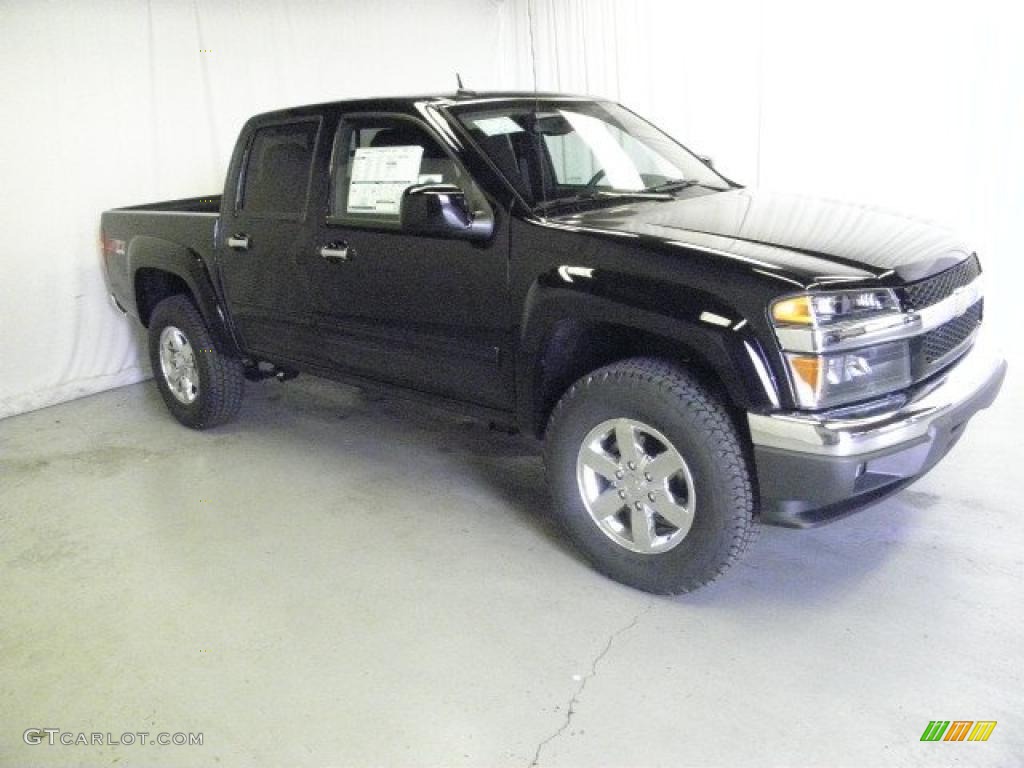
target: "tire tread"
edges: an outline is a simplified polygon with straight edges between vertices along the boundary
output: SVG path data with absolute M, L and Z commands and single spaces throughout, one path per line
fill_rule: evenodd
M 199 311 L 190 298 L 180 293 L 162 300 L 153 311 L 150 323 L 150 332 L 157 335 L 166 323 L 178 324 L 189 338 L 196 354 L 205 357 L 208 379 L 200 393 L 201 405 L 197 413 L 184 418 L 185 414 L 179 411 L 161 386 L 161 391 L 173 415 L 185 425 L 195 429 L 208 429 L 228 422 L 236 417 L 240 409 L 244 393 L 244 368 L 240 360 L 218 349 Z M 154 376 L 159 379 L 160 375 L 158 360 L 153 356 Z
M 668 401 L 683 405 L 697 424 L 706 442 L 713 447 L 717 461 L 728 479 L 729 498 L 728 507 L 732 512 L 728 522 L 731 538 L 727 552 L 716 569 L 702 578 L 688 581 L 673 588 L 664 590 L 662 594 L 682 594 L 714 582 L 740 559 L 757 538 L 760 526 L 754 518 L 755 501 L 751 476 L 738 433 L 726 408 L 694 375 L 678 364 L 658 358 L 637 357 L 616 362 L 589 373 L 576 382 L 564 393 L 550 416 L 547 433 L 557 432 L 570 404 L 581 397 L 586 397 L 589 390 L 603 382 L 615 380 L 635 386 L 652 389 Z M 555 463 L 547 450 L 551 443 L 550 439 L 546 443 L 545 465 L 550 478 Z

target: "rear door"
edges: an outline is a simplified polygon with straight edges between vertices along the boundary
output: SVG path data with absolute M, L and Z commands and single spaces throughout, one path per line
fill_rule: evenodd
M 232 206 L 226 203 L 221 222 L 219 263 L 223 284 L 235 322 L 248 351 L 271 360 L 289 360 L 310 343 L 307 319 L 308 291 L 302 280 L 301 258 L 309 249 L 316 232 L 315 218 L 310 212 L 310 202 L 315 184 L 314 165 L 317 158 L 322 117 L 314 116 L 269 122 L 258 127 L 249 137 Z
M 306 256 L 305 268 L 325 354 L 335 365 L 356 374 L 463 401 L 501 409 L 511 408 L 513 371 L 510 340 L 507 220 L 497 220 L 494 236 L 484 242 L 412 235 L 400 229 L 398 203 L 405 188 L 416 183 L 451 183 L 462 187 L 472 208 L 493 214 L 493 207 L 452 152 L 424 123 L 401 114 L 343 114 L 334 136 L 330 182 L 314 247 Z

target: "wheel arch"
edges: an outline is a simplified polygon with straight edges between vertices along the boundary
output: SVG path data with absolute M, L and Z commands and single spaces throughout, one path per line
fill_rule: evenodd
M 188 296 L 199 311 L 215 342 L 222 351 L 239 354 L 241 350 L 214 287 L 212 279 L 203 258 L 191 249 L 157 238 L 141 236 L 132 239 L 128 249 L 128 268 L 132 278 L 133 295 L 137 315 L 143 326 L 148 327 L 152 312 L 158 303 L 169 296 L 183 294 Z
M 735 413 L 738 426 L 746 433 L 745 411 L 777 401 L 777 387 L 770 374 L 760 344 L 741 318 L 734 314 L 714 315 L 731 318 L 727 327 L 680 314 L 669 315 L 653 308 L 624 303 L 613 298 L 562 286 L 545 286 L 539 283 L 531 289 L 522 326 L 520 364 L 517 371 L 519 398 L 517 415 L 521 425 L 533 435 L 543 437 L 549 416 L 563 393 L 579 378 L 608 364 L 634 357 L 654 357 L 682 364 L 720 397 L 724 404 Z

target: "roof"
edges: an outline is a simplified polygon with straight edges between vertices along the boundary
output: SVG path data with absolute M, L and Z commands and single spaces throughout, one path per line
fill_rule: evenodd
M 425 102 L 446 105 L 489 101 L 534 99 L 553 100 L 570 99 L 574 100 L 587 99 L 599 100 L 598 98 L 566 93 L 525 91 L 477 91 L 464 90 L 452 93 L 439 93 L 404 96 L 386 96 L 339 100 L 284 108 L 257 114 L 251 119 L 257 119 L 299 116 L 333 107 L 342 107 L 355 108 L 367 111 L 404 111 L 413 108 L 416 104 Z

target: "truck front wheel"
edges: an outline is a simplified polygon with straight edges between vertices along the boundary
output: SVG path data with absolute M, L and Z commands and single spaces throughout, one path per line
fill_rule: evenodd
M 229 421 L 235 417 L 241 405 L 244 385 L 242 362 L 217 350 L 202 317 L 190 299 L 183 295 L 175 295 L 161 301 L 154 309 L 149 322 L 149 350 L 153 373 L 166 406 L 173 416 L 184 425 L 196 429 L 206 429 Z
M 582 553 L 603 573 L 627 585 L 658 594 L 684 593 L 711 582 L 742 555 L 754 533 L 751 475 L 738 433 L 723 404 L 688 371 L 665 361 L 641 358 L 618 362 L 587 375 L 574 384 L 557 404 L 547 428 L 545 462 L 558 520 Z

